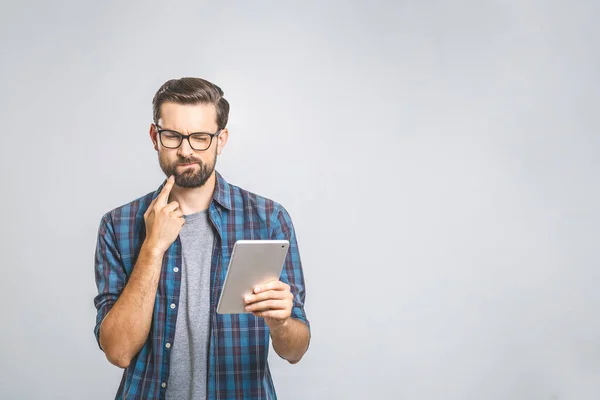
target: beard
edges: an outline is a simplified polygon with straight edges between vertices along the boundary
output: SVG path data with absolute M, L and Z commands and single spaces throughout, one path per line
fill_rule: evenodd
M 175 184 L 180 187 L 187 188 L 195 188 L 203 186 L 210 177 L 215 169 L 217 156 L 216 151 L 212 163 L 207 164 L 200 160 L 192 159 L 191 158 L 185 159 L 180 158 L 176 161 L 170 164 L 159 156 L 159 163 L 161 168 L 168 178 L 172 174 L 175 179 Z M 177 167 L 178 165 L 192 163 L 196 164 L 200 167 L 190 166 L 183 170 L 183 172 L 178 172 Z

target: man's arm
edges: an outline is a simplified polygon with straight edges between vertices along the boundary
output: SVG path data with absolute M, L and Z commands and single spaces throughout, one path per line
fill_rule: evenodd
M 295 232 L 291 218 L 285 209 L 279 205 L 272 216 L 271 223 L 272 231 L 270 237 L 274 239 L 285 239 L 289 241 L 290 245 L 280 280 L 265 283 L 254 289 L 254 293 L 246 298 L 247 310 L 264 319 L 270 330 L 273 347 L 277 354 L 291 363 L 297 363 L 304 355 L 308 349 L 310 338 L 310 326 L 304 310 L 305 292 L 304 276 Z
M 104 351 L 108 360 L 113 364 L 121 368 L 127 368 L 132 358 L 139 352 L 147 339 L 150 329 L 157 288 L 160 277 L 163 253 L 154 246 L 144 241 L 137 262 L 133 269 L 129 280 L 118 299 L 101 323 L 100 330 L 100 346 Z
M 255 316 L 263 317 L 269 327 L 274 349 L 278 355 L 293 364 L 298 363 L 308 349 L 310 337 L 310 332 L 308 326 L 303 322 L 291 316 L 293 304 L 293 296 L 290 290 L 290 286 L 283 282 L 279 281 L 271 281 L 254 289 L 254 294 L 247 296 L 245 300 L 247 304 L 246 310 L 252 312 Z
M 310 332 L 306 324 L 292 317 L 279 326 L 274 326 L 270 328 L 271 336 L 273 343 L 273 347 L 279 356 L 287 360 L 293 364 L 299 362 L 306 352 L 308 348 L 310 336 Z
M 144 214 L 147 236 L 140 250 L 139 256 L 127 283 L 122 269 L 113 226 L 107 220 L 103 220 L 100 231 L 96 257 L 96 276 L 99 293 L 97 297 L 98 317 L 97 331 L 98 343 L 111 363 L 125 369 L 146 342 L 150 330 L 156 294 L 162 267 L 162 260 L 165 252 L 177 237 L 185 220 L 177 202 L 167 203 L 170 191 L 174 183 L 174 179 L 170 178 L 159 195 L 153 200 Z

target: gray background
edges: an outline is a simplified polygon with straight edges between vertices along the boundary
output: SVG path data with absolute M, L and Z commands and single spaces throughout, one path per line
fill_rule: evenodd
M 600 7 L 594 1 L 468 1 L 342 2 L 160 2 L 4 1 L 0 10 L 0 100 L 2 183 L 2 238 L 0 399 L 106 399 L 114 397 L 122 371 L 108 363 L 96 346 L 92 332 L 95 321 L 93 259 L 97 227 L 103 213 L 155 189 L 164 179 L 148 136 L 152 95 L 167 78 L 200 75 L 222 86 L 231 104 L 230 140 L 217 168 L 233 183 L 281 202 L 289 211 L 296 225 L 307 285 L 307 312 L 313 327 L 312 348 L 300 364 L 292 366 L 271 356 L 275 384 L 281 399 L 600 399 L 600 264 L 598 259 L 600 34 L 597 17 Z

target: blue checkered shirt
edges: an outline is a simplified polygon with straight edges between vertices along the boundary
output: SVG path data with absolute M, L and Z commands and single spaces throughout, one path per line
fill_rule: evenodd
M 207 399 L 277 399 L 267 359 L 269 347 L 269 329 L 262 318 L 250 314 L 228 315 L 216 313 L 216 304 L 221 292 L 234 243 L 241 239 L 286 239 L 291 242 L 280 280 L 290 285 L 294 297 L 292 316 L 310 326 L 304 311 L 305 289 L 302 268 L 296 237 L 290 216 L 280 204 L 227 183 L 217 171 L 213 199 L 209 208 L 209 218 L 216 231 L 211 268 L 211 329 L 208 355 Z M 179 236 L 164 254 L 160 279 L 157 290 L 150 333 L 144 345 L 124 371 L 115 399 L 164 399 L 169 375 L 169 349 L 165 344 L 173 342 L 178 309 L 181 273 L 181 244 Z M 126 284 L 134 266 L 145 236 L 144 214 L 151 202 L 162 190 L 166 179 L 157 190 L 104 214 L 100 222 L 95 253 L 95 277 L 98 293 L 94 300 L 97 313 L 94 331 L 98 345 L 100 324 L 115 303 Z

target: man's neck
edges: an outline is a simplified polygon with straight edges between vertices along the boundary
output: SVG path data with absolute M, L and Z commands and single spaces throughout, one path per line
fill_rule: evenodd
M 169 202 L 173 201 L 177 201 L 181 210 L 185 216 L 186 215 L 193 214 L 208 209 L 212 200 L 215 188 L 216 178 L 214 170 L 213 172 L 205 184 L 200 187 L 194 188 L 184 188 L 174 185 L 169 198 Z

